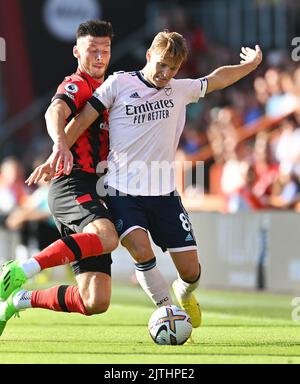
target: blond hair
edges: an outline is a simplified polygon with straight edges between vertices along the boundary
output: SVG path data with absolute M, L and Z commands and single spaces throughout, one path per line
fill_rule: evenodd
M 186 61 L 188 54 L 188 49 L 186 41 L 184 37 L 180 34 L 176 32 L 171 32 L 167 31 L 160 32 L 156 35 L 149 49 L 151 51 L 155 51 L 161 53 L 165 57 L 169 57 L 173 59 L 177 62 L 182 62 Z

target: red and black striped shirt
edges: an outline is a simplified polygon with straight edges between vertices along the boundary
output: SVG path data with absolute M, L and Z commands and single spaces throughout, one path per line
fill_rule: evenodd
M 71 151 L 74 157 L 74 168 L 90 173 L 96 173 L 97 165 L 102 161 L 106 161 L 108 156 L 109 148 L 108 115 L 108 112 L 106 109 L 99 117 L 79 138 L 76 143 L 72 146 Z M 92 77 L 78 69 L 77 72 L 65 78 L 63 82 L 59 86 L 55 95 L 52 100 L 59 99 L 64 100 L 70 108 L 72 112 L 66 124 L 75 116 L 79 113 L 86 103 L 92 96 L 94 92 L 101 84 L 93 79 Z

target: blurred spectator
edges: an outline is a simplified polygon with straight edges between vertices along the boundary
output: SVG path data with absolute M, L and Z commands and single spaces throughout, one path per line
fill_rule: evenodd
M 256 100 L 257 100 L 262 110 L 265 111 L 266 106 L 269 96 L 267 83 L 264 77 L 260 76 L 259 76 L 255 78 L 254 83 L 254 88 Z
M 249 161 L 247 161 L 251 155 L 251 148 L 245 143 L 240 143 L 232 153 L 231 157 L 224 163 L 221 179 L 221 185 L 222 191 L 225 195 L 229 195 L 239 190 L 244 187 L 246 182 L 249 165 Z
M 49 183 L 42 180 L 38 184 L 38 188 L 30 195 L 14 210 L 8 215 L 5 223 L 7 228 L 13 231 L 21 231 L 22 244 L 27 247 L 32 239 L 37 243 L 36 246 L 39 250 L 43 249 L 58 239 L 60 236 L 57 230 L 52 216 L 48 206 L 48 199 Z
M 275 117 L 279 116 L 283 113 L 281 108 L 281 104 L 282 92 L 280 85 L 280 79 L 279 70 L 274 68 L 271 68 L 266 71 L 265 78 L 269 95 L 269 97 L 266 104 L 266 115 L 271 117 Z
M 300 128 L 297 128 L 297 123 L 296 119 L 292 116 L 290 116 L 281 123 L 279 127 L 281 133 L 278 139 L 274 142 L 276 160 L 280 163 L 281 169 L 287 174 L 291 172 L 293 168 L 297 166 L 298 163 L 300 163 Z
M 5 215 L 12 211 L 14 208 L 19 206 L 27 195 L 28 191 L 24 183 L 24 171 L 21 163 L 17 159 L 13 157 L 8 158 L 4 159 L 0 167 L 0 212 Z
M 195 126 L 191 124 L 188 124 L 185 128 L 181 141 L 180 148 L 187 154 L 193 154 L 198 152 L 206 142 L 206 136 L 203 132 L 199 132 Z
M 228 205 L 227 205 L 229 213 L 244 212 L 252 211 L 256 210 L 265 209 L 267 206 L 259 197 L 254 194 L 253 188 L 256 182 L 257 176 L 255 170 L 253 166 L 246 163 L 241 163 L 242 167 L 240 169 L 241 173 L 241 177 L 243 178 L 242 184 L 237 190 L 233 192 L 228 195 Z
M 265 132 L 260 132 L 256 137 L 254 148 L 253 161 L 254 159 L 254 166 L 256 177 L 255 183 L 253 185 L 253 191 L 254 195 L 258 197 L 263 202 L 267 205 L 269 203 L 269 199 L 273 192 L 273 186 L 276 182 L 278 178 L 279 172 L 279 165 L 274 159 L 270 142 L 269 135 Z
M 245 94 L 243 98 L 245 102 L 244 119 L 244 124 L 251 124 L 264 115 L 264 109 L 253 93 L 247 93 L 249 94 Z
M 277 117 L 285 114 L 294 110 L 296 106 L 297 102 L 296 95 L 295 97 L 293 82 L 291 76 L 286 72 L 280 73 L 279 69 L 271 68 L 266 71 L 265 77 L 269 94 L 270 96 L 267 101 L 266 106 L 266 112 L 267 116 L 273 117 Z
M 272 196 L 270 200 L 270 204 L 273 208 L 282 209 L 294 209 L 300 201 L 300 181 L 299 174 L 293 172 L 286 174 L 285 172 L 281 172 L 279 176 L 277 189 L 279 185 L 279 193 Z

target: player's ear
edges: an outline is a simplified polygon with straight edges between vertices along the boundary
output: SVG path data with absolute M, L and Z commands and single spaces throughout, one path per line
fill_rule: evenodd
M 146 55 L 147 62 L 149 62 L 151 58 L 151 54 L 150 50 L 147 50 Z
M 77 46 L 75 45 L 73 48 L 73 56 L 78 59 L 79 57 L 79 51 Z

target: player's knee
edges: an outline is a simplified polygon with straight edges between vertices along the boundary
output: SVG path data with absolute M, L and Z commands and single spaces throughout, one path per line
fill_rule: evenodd
M 117 233 L 112 232 L 110 237 L 109 238 L 105 240 L 104 248 L 105 248 L 106 253 L 110 253 L 112 252 L 118 247 L 119 243 L 119 239 Z
M 154 257 L 151 248 L 150 248 L 146 246 L 141 246 L 131 250 L 131 252 L 130 252 L 134 259 L 136 263 L 144 263 L 151 260 Z
M 181 271 L 180 276 L 182 279 L 183 280 L 187 282 L 195 282 L 200 279 L 201 273 L 201 268 L 200 263 L 198 268 L 194 268 L 192 269 L 187 267 L 184 271 Z
M 119 244 L 118 234 L 113 231 L 112 231 L 104 236 L 100 233 L 97 233 L 98 236 L 101 241 L 103 248 L 103 253 L 105 254 L 113 252 L 118 246 Z
M 89 315 L 93 315 L 105 313 L 108 309 L 110 304 L 110 300 L 105 298 L 98 299 L 92 298 L 90 298 L 84 301 L 84 305 L 86 310 Z
M 92 222 L 85 229 L 86 232 L 92 233 L 96 234 L 99 238 L 102 244 L 103 248 L 103 253 L 108 254 L 106 253 L 110 253 L 113 251 L 117 248 L 119 244 L 119 240 L 118 235 L 113 226 L 100 226 L 96 224 L 98 223 Z

